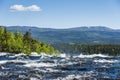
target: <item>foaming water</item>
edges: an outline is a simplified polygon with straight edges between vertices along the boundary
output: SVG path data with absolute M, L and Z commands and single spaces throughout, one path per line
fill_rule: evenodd
M 98 54 L 86 55 L 81 54 L 74 57 L 86 58 L 90 58 L 99 57 L 104 57 L 102 58 L 107 57 L 111 57 L 106 55 L 100 54 Z
M 59 55 L 55 56 L 56 55 L 48 55 L 43 53 L 39 54 L 38 54 L 34 52 L 29 55 L 23 54 L 16 54 L 4 53 L 0 53 L 0 79 L 3 80 L 22 80 L 26 79 L 31 80 L 75 80 L 103 80 L 110 79 L 119 80 L 120 78 L 120 57 L 111 56 L 99 54 L 87 55 L 79 54 L 81 55 L 71 55 L 63 53 Z

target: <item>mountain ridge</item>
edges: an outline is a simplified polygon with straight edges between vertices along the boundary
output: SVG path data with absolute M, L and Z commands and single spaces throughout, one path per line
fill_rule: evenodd
M 80 26 L 76 27 L 64 28 L 51 28 L 47 27 L 43 28 L 45 27 L 32 26 L 1 26 L 4 27 L 23 27 L 36 28 L 49 29 L 71 29 L 82 28 L 80 29 L 86 28 L 90 29 L 91 28 L 97 28 L 110 29 L 116 30 L 116 29 L 108 27 L 109 26 Z
M 33 26 L 32 27 L 30 26 L 31 27 L 27 26 L 8 26 L 6 27 L 9 31 L 14 32 L 18 31 L 23 33 L 23 35 L 26 31 L 30 30 L 31 34 L 32 32 L 32 37 L 40 41 L 46 42 L 50 44 L 61 43 L 76 43 L 85 44 L 83 43 L 88 44 L 120 44 L 120 30 L 118 29 L 113 29 L 108 27 L 102 26 L 94 26 L 86 27 L 86 26 L 71 28 L 66 29 L 62 29 L 46 28 L 41 28 Z

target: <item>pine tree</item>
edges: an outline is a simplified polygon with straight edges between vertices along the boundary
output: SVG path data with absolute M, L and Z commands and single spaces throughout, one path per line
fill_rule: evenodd
M 30 54 L 31 52 L 35 52 L 39 53 L 43 52 L 48 53 L 53 53 L 57 52 L 58 53 L 56 50 L 52 50 L 55 48 L 51 48 L 53 47 L 47 45 L 47 44 L 40 42 L 32 38 L 31 35 L 30 30 L 28 31 L 23 35 L 21 33 L 17 32 L 13 34 L 14 33 L 8 32 L 6 28 L 2 29 L 2 27 L 0 27 L 0 52 L 4 52 L 17 53 L 23 53 Z

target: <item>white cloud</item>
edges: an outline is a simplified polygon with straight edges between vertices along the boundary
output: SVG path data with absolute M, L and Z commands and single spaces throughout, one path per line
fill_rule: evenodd
M 30 6 L 29 7 L 28 5 L 27 10 L 32 11 L 41 11 L 42 9 L 36 5 L 32 5 Z
M 42 10 L 39 6 L 35 5 L 28 6 L 26 7 L 22 5 L 14 5 L 10 7 L 10 10 L 13 11 L 42 11 Z

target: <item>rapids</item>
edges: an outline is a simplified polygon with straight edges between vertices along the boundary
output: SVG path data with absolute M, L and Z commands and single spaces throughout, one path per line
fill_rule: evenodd
M 109 56 L 100 54 L 86 55 L 81 55 L 83 54 L 77 55 L 75 55 L 61 54 L 57 56 L 45 55 L 47 54 L 42 53 L 39 55 L 35 53 L 30 54 L 32 55 L 19 54 L 1 53 L 0 54 L 0 80 L 110 80 L 120 80 L 120 57 Z

